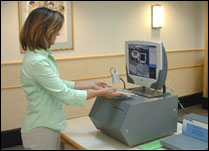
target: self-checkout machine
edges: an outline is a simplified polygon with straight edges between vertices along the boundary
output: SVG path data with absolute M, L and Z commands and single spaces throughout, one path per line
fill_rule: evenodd
M 169 92 L 166 92 L 166 88 L 165 83 L 167 75 L 167 57 L 165 49 L 162 42 L 148 41 L 127 41 L 125 45 L 127 81 L 132 84 L 136 84 L 137 88 L 123 89 L 118 89 L 117 92 L 123 94 L 117 98 L 109 99 L 102 97 L 97 97 L 89 115 L 90 118 L 96 127 L 106 134 L 116 139 L 129 146 L 132 146 L 147 142 L 158 138 L 170 135 L 177 131 L 178 103 L 178 96 Z M 112 75 L 113 81 L 118 81 L 119 75 L 114 69 L 111 73 Z

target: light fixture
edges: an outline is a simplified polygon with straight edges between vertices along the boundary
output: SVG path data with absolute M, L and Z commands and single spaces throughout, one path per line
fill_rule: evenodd
M 155 28 L 159 28 L 164 27 L 164 7 L 162 5 L 156 4 L 157 5 L 152 5 L 152 27 Z

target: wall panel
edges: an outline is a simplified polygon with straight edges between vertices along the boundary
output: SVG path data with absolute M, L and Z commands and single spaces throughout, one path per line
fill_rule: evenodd
M 117 88 L 124 88 L 122 83 L 113 85 L 111 80 L 109 68 L 114 66 L 120 74 L 122 78 L 126 81 L 125 66 L 125 58 L 123 54 L 120 55 L 104 56 L 96 56 L 88 57 L 74 58 L 57 59 L 58 64 L 60 72 L 62 78 L 66 80 L 72 80 L 88 82 L 99 80 L 103 81 Z M 187 50 L 181 51 L 171 51 L 167 53 L 168 57 L 169 68 L 168 72 L 167 81 L 167 87 L 174 90 L 179 96 L 183 96 L 202 92 L 203 82 L 203 61 L 204 57 L 203 53 L 203 49 L 196 51 L 191 51 Z M 1 89 L 1 130 L 7 130 L 21 127 L 27 107 L 27 101 L 23 90 L 21 87 L 21 63 L 11 63 L 4 64 L 4 62 L 1 66 L 1 82 L 2 80 Z M 79 117 L 88 115 L 95 100 L 95 98 L 87 101 L 85 105 L 81 107 L 79 106 L 65 106 L 66 115 L 67 119 Z M 127 87 L 134 87 L 134 84 L 127 84 Z

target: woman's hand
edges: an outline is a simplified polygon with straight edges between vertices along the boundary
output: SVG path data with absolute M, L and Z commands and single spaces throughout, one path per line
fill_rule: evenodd
M 91 90 L 93 89 L 87 90 L 88 96 L 87 94 L 87 99 L 90 99 L 94 97 L 101 96 L 108 98 L 113 98 L 121 95 L 121 94 L 114 92 L 117 90 L 114 88 L 103 88 L 99 90 Z
M 114 88 L 104 88 L 100 90 L 102 91 L 101 97 L 102 96 L 108 98 L 113 98 L 121 95 L 122 94 L 116 93 L 116 89 Z
M 89 85 L 92 85 L 90 86 L 92 89 L 99 90 L 104 88 L 106 88 L 104 87 L 108 85 L 104 82 L 101 81 L 95 82 Z

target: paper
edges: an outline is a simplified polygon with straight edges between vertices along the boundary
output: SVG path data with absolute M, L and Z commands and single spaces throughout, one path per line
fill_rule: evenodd
M 162 141 L 160 139 L 158 140 L 156 140 L 142 145 L 138 146 L 139 149 L 148 150 L 155 150 L 163 147 L 163 146 L 160 141 Z

